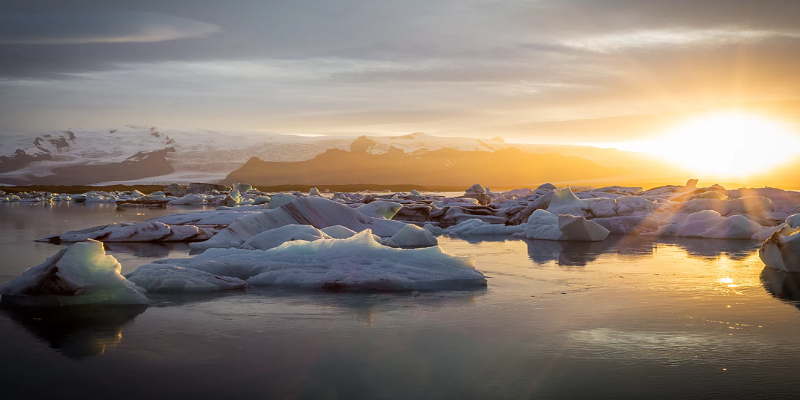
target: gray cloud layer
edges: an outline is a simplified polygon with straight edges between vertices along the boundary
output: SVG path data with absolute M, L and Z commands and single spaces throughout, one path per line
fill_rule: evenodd
M 0 131 L 134 122 L 215 127 L 258 128 L 284 132 L 425 130 L 443 133 L 524 133 L 523 127 L 538 120 L 585 118 L 667 110 L 730 100 L 762 100 L 795 98 L 800 91 L 800 81 L 792 66 L 800 62 L 800 1 L 707 0 L 703 1 L 605 0 L 513 1 L 476 0 L 404 1 L 305 0 L 265 1 L 109 1 L 39 1 L 0 6 L 0 92 Z
M 150 12 L 126 12 L 112 11 L 100 12 L 93 11 L 89 12 L 43 13 L 0 13 L 0 44 L 79 44 L 102 43 L 157 42 L 187 38 L 200 38 L 220 31 L 218 26 L 185 18 L 176 17 Z

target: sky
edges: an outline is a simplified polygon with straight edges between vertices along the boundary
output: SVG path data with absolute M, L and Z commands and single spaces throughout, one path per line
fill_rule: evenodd
M 556 134 L 540 128 L 550 122 L 664 113 L 723 104 L 800 100 L 800 0 L 523 0 L 410 0 L 354 1 L 348 0 L 208 1 L 204 0 L 72 1 L 7 0 L 0 3 L 0 134 L 36 132 L 82 126 L 99 127 L 138 124 L 263 131 L 292 134 L 393 134 L 419 131 L 446 136 L 503 137 L 507 140 L 544 143 L 611 142 L 626 140 L 611 130 L 593 133 L 590 123 L 580 130 L 563 130 Z

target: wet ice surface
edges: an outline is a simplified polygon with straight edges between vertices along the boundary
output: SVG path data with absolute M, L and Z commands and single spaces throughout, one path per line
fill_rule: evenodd
M 52 321 L 65 315 L 32 315 L 0 310 L 0 383 L 4 398 L 88 398 L 100 396 L 119 398 L 356 398 L 496 398 L 796 398 L 800 384 L 794 377 L 800 353 L 800 312 L 792 298 L 800 298 L 797 276 L 765 269 L 756 253 L 758 242 L 687 239 L 610 238 L 604 242 L 584 243 L 540 241 L 485 237 L 476 240 L 439 237 L 441 247 L 453 255 L 475 254 L 477 268 L 492 278 L 483 290 L 392 294 L 332 293 L 257 288 L 238 293 L 183 295 L 150 295 L 157 303 L 146 309 L 79 309 L 66 322 Z M 111 206 L 1 204 L 0 209 L 0 285 L 55 253 L 61 246 L 32 242 L 36 237 L 113 222 L 142 220 L 175 210 L 117 209 Z M 106 243 L 107 251 L 121 262 L 123 274 L 158 258 L 188 256 L 186 244 Z

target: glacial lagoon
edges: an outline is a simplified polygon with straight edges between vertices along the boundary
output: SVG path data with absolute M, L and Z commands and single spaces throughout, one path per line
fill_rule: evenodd
M 84 308 L 69 316 L 29 313 L 4 307 L 0 312 L 0 382 L 4 399 L 35 398 L 203 398 L 403 399 L 416 398 L 490 399 L 661 398 L 796 398 L 800 385 L 795 375 L 800 346 L 800 276 L 766 269 L 756 253 L 760 242 L 746 240 L 680 239 L 610 236 L 606 241 L 589 243 L 544 241 L 502 237 L 440 237 L 440 246 L 451 255 L 476 255 L 476 267 L 490 278 L 484 289 L 412 293 L 345 293 L 265 288 L 219 294 L 149 294 L 153 304 L 146 308 Z M 119 209 L 113 204 L 78 204 L 65 202 L 52 204 L 0 203 L 0 285 L 56 253 L 63 246 L 33 241 L 46 235 L 115 222 L 140 221 L 181 210 L 196 210 L 202 207 L 140 208 Z M 190 248 L 186 243 L 105 243 L 106 251 L 121 263 L 123 275 L 155 259 L 189 257 Z

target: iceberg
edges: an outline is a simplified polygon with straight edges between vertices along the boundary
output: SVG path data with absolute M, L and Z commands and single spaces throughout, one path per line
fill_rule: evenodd
M 160 222 L 145 222 L 135 223 L 118 223 L 98 226 L 86 229 L 70 231 L 60 235 L 52 235 L 37 240 L 55 243 L 66 242 L 81 242 L 89 239 L 107 242 L 144 242 L 153 241 L 176 242 L 205 240 L 213 236 L 212 229 L 199 228 L 192 225 L 186 225 L 170 226 Z
M 612 234 L 631 235 L 638 235 L 657 231 L 659 227 L 658 221 L 652 218 L 627 215 L 628 216 L 623 216 L 599 218 L 595 218 L 591 220 L 609 230 Z
M 444 229 L 435 226 L 427 223 L 424 228 L 434 233 L 458 236 L 457 235 L 473 236 L 484 235 L 511 235 L 517 233 L 525 232 L 526 224 L 516 225 L 493 224 L 476 218 L 470 219 Z
M 603 241 L 609 235 L 610 231 L 600 225 L 581 216 L 568 215 L 562 214 L 557 216 L 545 210 L 536 210 L 531 215 L 528 220 L 525 232 L 520 235 L 529 239 L 557 240 L 570 241 Z
M 206 196 L 197 194 L 187 194 L 182 197 L 175 200 L 172 200 L 167 203 L 169 205 L 198 205 L 205 204 L 207 201 Z
M 384 246 L 376 241 L 371 231 L 367 229 L 347 239 L 322 239 L 310 242 L 304 241 L 289 242 L 269 250 L 253 250 L 212 248 L 193 258 L 159 260 L 147 266 L 154 269 L 158 265 L 200 270 L 217 276 L 234 277 L 245 280 L 249 286 L 260 285 L 340 290 L 427 290 L 454 289 L 486 286 L 486 277 L 474 267 L 474 256 L 463 257 L 447 254 L 439 246 L 417 249 L 398 249 Z
M 233 277 L 219 276 L 198 270 L 171 265 L 147 264 L 138 267 L 135 271 L 125 276 L 130 281 L 137 286 L 145 289 L 149 292 L 200 292 L 226 290 L 236 290 L 245 289 L 247 285 L 245 281 Z
M 135 289 L 134 284 L 126 279 L 120 274 L 121 266 L 113 256 L 106 255 L 101 242 L 90 240 L 64 248 L 41 264 L 28 269 L 15 279 L 0 287 L 3 302 L 8 301 L 14 304 L 28 306 L 57 306 L 91 304 L 148 304 L 147 297 Z
M 580 216 L 588 218 L 618 216 L 615 210 L 616 204 L 615 199 L 603 198 L 580 199 L 572 192 L 570 188 L 554 189 L 553 196 L 547 209 L 547 211 L 554 215 L 558 215 L 562 214 Z
M 269 209 L 275 209 L 280 207 L 293 201 L 299 197 L 289 194 L 274 194 L 270 199 L 270 201 L 262 208 Z
M 745 239 L 758 238 L 758 236 L 765 228 L 761 225 L 755 222 L 743 215 L 732 215 L 724 218 L 719 212 L 712 210 L 703 210 L 688 215 L 682 220 L 671 222 L 660 227 L 654 234 L 656 236 L 672 236 L 705 238 L 724 239 Z
M 339 239 L 345 239 L 354 236 L 357 232 L 343 226 L 339 225 L 333 225 L 320 230 L 332 238 Z
M 438 245 L 438 240 L 428 231 L 415 225 L 407 224 L 394 235 L 386 242 L 387 245 L 392 247 L 413 248 L 418 248 L 429 247 Z
M 775 232 L 771 237 L 764 242 L 758 252 L 759 256 L 766 266 L 771 268 L 788 272 L 800 272 L 800 229 L 788 229 Z
M 286 242 L 298 240 L 312 241 L 321 239 L 332 238 L 328 235 L 320 230 L 308 225 L 293 225 L 284 226 L 277 228 L 268 230 L 260 233 L 247 240 L 240 248 L 254 250 L 266 250 L 277 247 Z
M 238 247 L 253 236 L 265 231 L 287 225 L 309 225 L 319 229 L 335 225 L 340 225 L 357 232 L 370 229 L 378 235 L 384 237 L 392 236 L 406 225 L 401 222 L 369 217 L 348 206 L 320 197 L 301 197 L 279 208 L 245 216 L 237 220 L 208 240 L 203 242 L 196 242 L 191 244 L 192 249 L 206 249 L 211 248 Z

